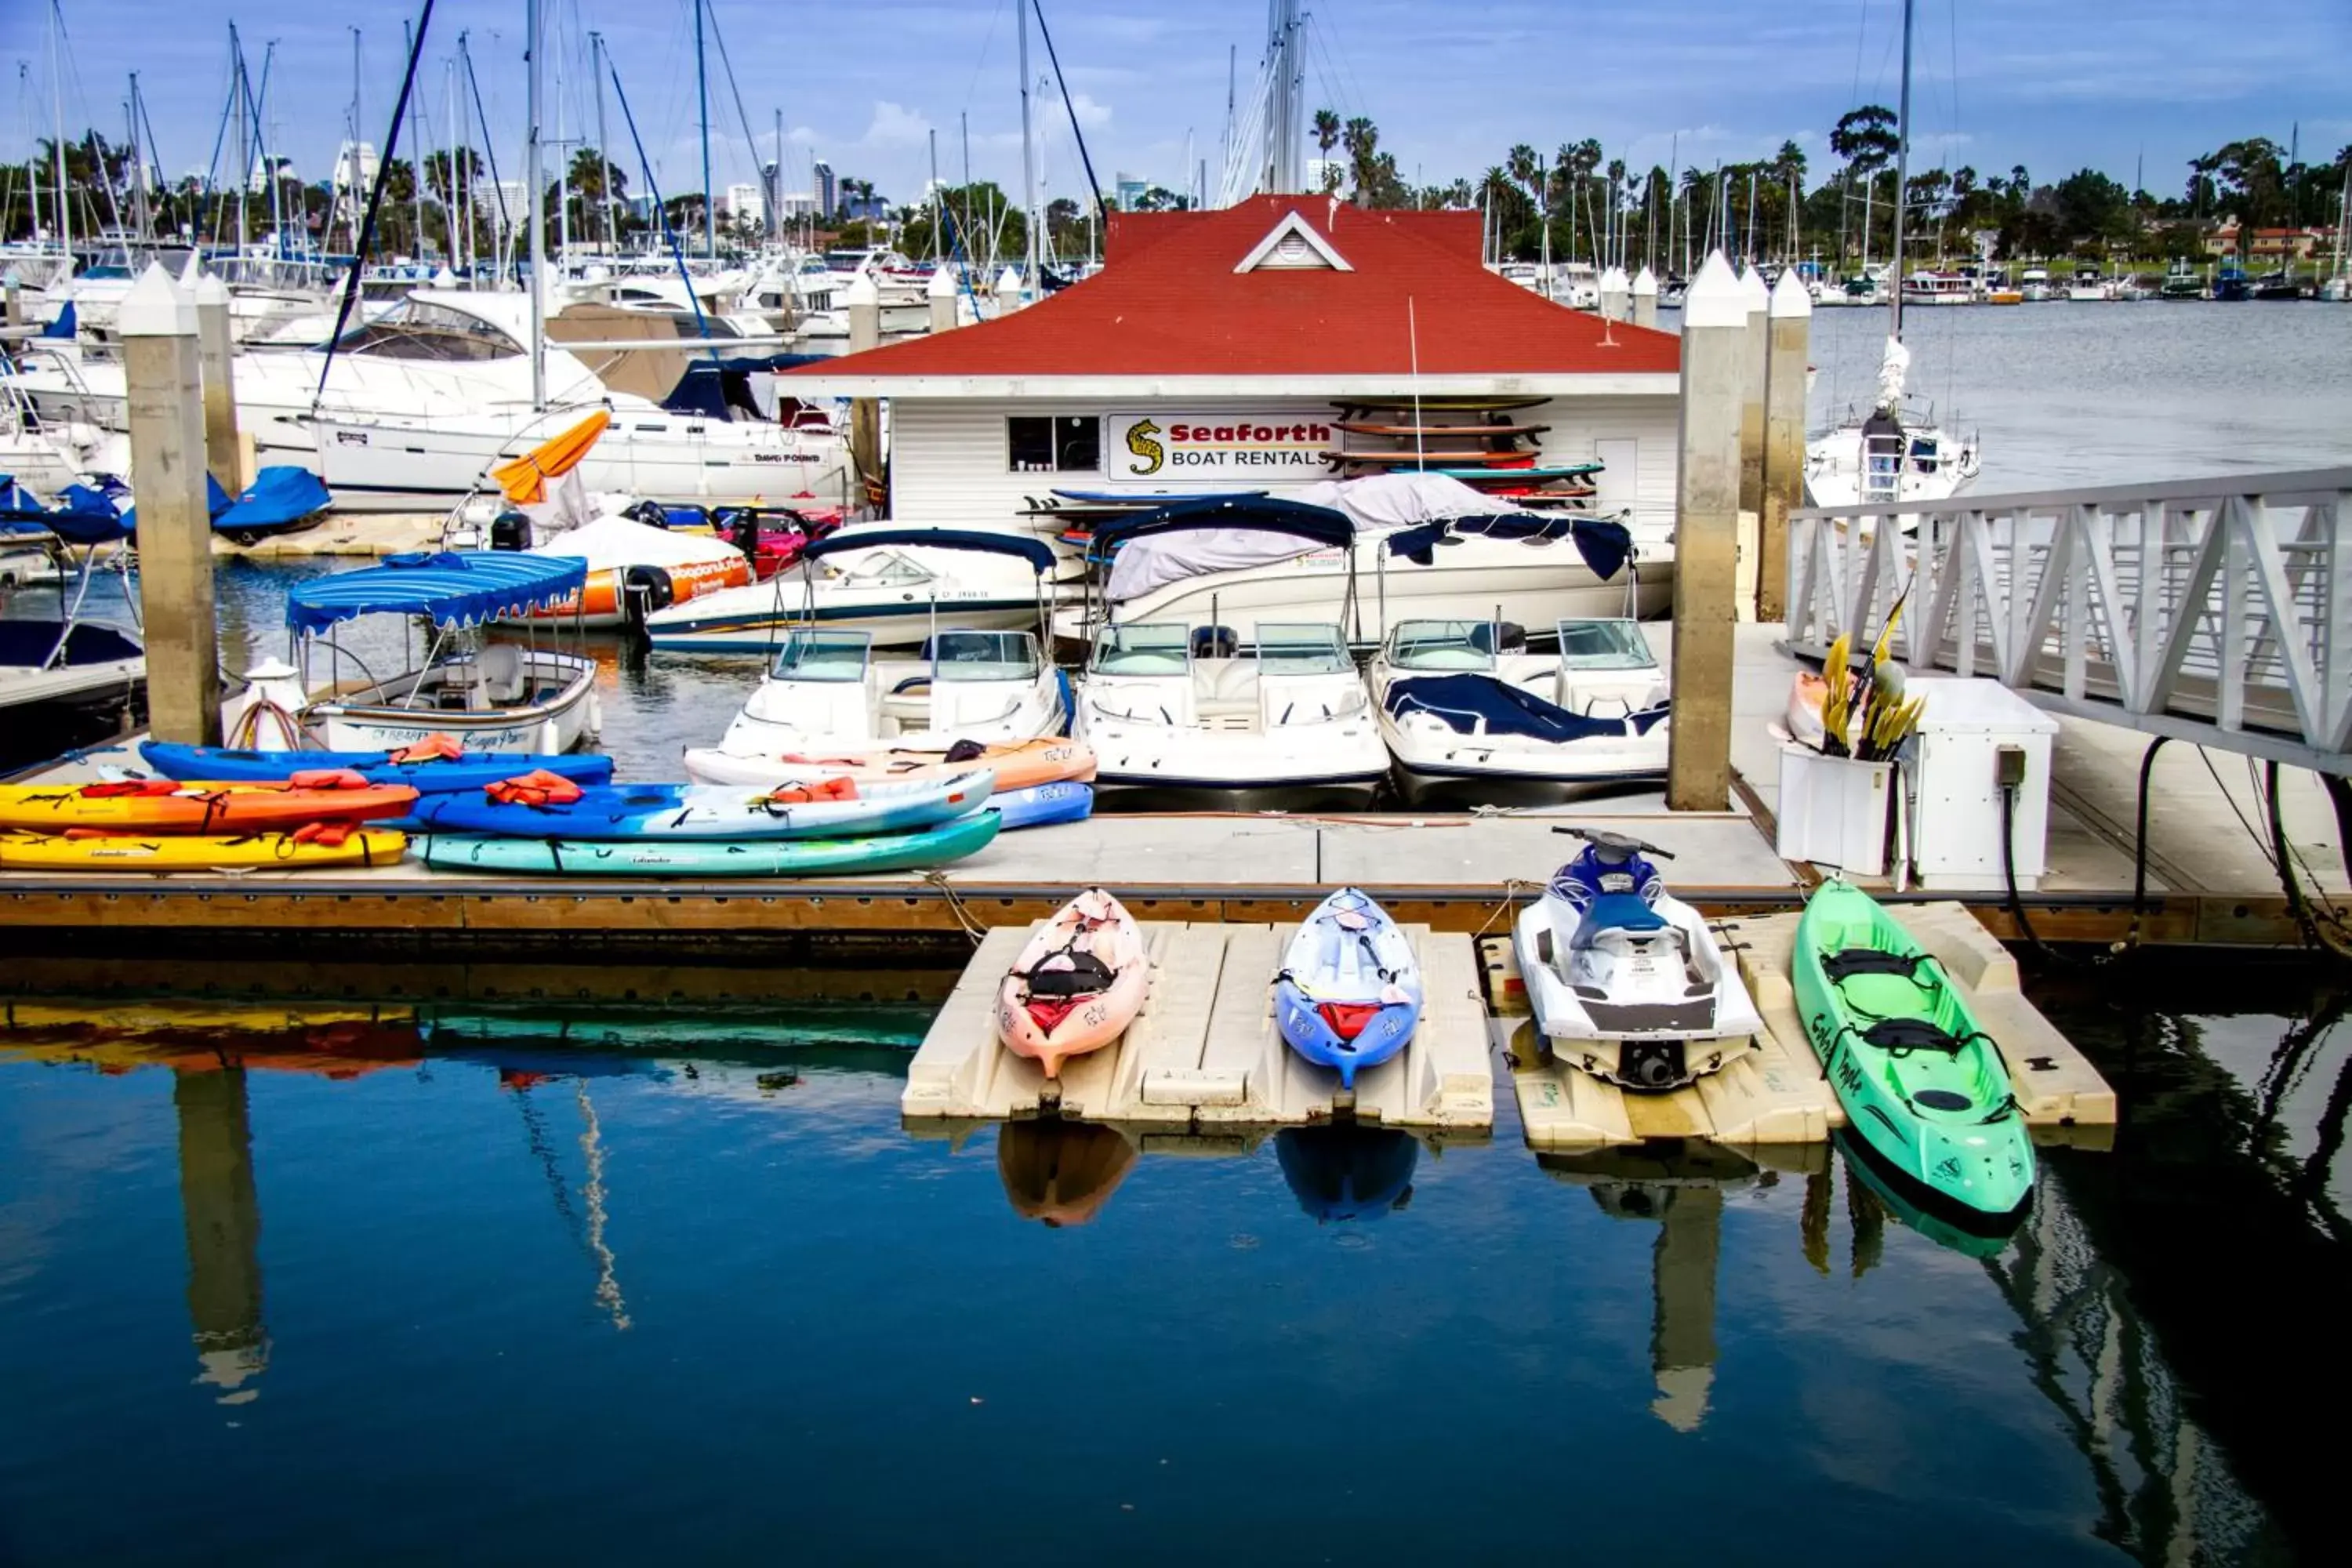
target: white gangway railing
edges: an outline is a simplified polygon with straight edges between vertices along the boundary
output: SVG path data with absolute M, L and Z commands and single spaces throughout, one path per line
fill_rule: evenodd
M 2352 771 L 2352 468 L 2072 490 L 1800 510 L 1790 516 L 1786 633 L 1793 649 L 1818 657 L 1841 632 L 1875 639 L 1899 600 L 1903 603 L 1892 653 L 1909 667 L 1996 679 L 2043 708 L 2341 774 Z

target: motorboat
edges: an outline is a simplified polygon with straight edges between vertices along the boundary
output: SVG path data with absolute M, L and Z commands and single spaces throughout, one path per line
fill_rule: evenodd
M 2076 269 L 2074 279 L 2067 289 L 2065 298 L 2072 302 L 2107 302 L 2116 298 L 2111 286 L 2096 267 L 2084 267 Z
M 111 512 L 26 517 L 6 499 L 23 493 L 0 479 L 0 559 L 16 563 L 6 567 L 8 614 L 0 616 L 0 710 L 84 709 L 129 700 L 142 689 L 146 675 L 143 648 L 133 631 L 90 618 L 89 595 L 95 580 L 109 572 L 123 577 L 125 603 L 135 612 L 138 595 L 128 587 L 130 521 Z M 33 613 L 32 595 L 55 592 L 58 605 L 55 616 Z M 72 564 L 68 545 L 80 549 L 79 563 Z
M 1336 624 L 1258 622 L 1247 652 L 1229 626 L 1190 627 L 1180 622 L 1111 625 L 1102 627 L 1077 683 L 1071 735 L 1096 753 L 1097 789 L 1124 786 L 1217 792 L 1250 801 L 1291 805 L 1308 793 L 1366 802 L 1386 775 L 1388 758 L 1361 676 Z
M 1055 565 L 1052 548 L 1034 538 L 989 531 L 873 525 L 847 527 L 805 547 L 793 572 L 781 573 L 767 584 L 730 589 L 647 616 L 645 629 L 655 650 L 675 652 L 774 654 L 793 625 L 806 624 L 865 631 L 877 647 L 919 644 L 943 625 L 961 629 L 1019 628 L 1039 620 L 1041 585 Z
M 1395 760 L 1400 789 L 1411 800 L 1444 790 L 1492 805 L 1520 796 L 1546 799 L 1660 779 L 1668 765 L 1670 688 L 1638 623 L 1623 618 L 1563 620 L 1555 626 L 1556 650 L 1530 651 L 1523 627 L 1496 618 L 1401 623 L 1371 663 L 1370 675 L 1382 739 Z
M 588 573 L 579 595 L 530 612 L 537 617 L 575 621 L 583 627 L 608 628 L 641 625 L 647 614 L 754 582 L 754 567 L 742 550 L 727 539 L 653 526 L 622 513 L 607 512 L 578 527 L 561 531 L 523 552 L 534 555 L 581 560 Z
M 1438 475 L 1402 473 L 1316 485 L 1299 493 L 1313 500 L 1235 496 L 1208 498 L 1097 523 L 1090 552 L 1110 569 L 1083 606 L 1066 607 L 1055 621 L 1057 638 L 1084 647 L 1104 622 L 1230 627 L 1247 644 L 1260 623 L 1297 624 L 1337 618 L 1351 648 L 1376 648 L 1394 626 L 1408 618 L 1479 618 L 1496 608 L 1520 623 L 1549 626 L 1564 617 L 1662 615 L 1672 602 L 1671 561 L 1637 559 L 1629 529 L 1616 520 L 1585 514 L 1511 510 L 1469 486 Z
M 715 748 L 688 750 L 686 770 L 695 778 L 733 782 L 744 763 L 774 764 L 788 757 L 816 758 L 865 752 L 943 752 L 967 742 L 976 746 L 1015 745 L 1061 731 L 1066 720 L 1064 683 L 1029 631 L 955 628 L 937 631 L 910 654 L 878 658 L 870 632 L 824 626 L 801 626 L 785 632 L 775 661 Z
M 1946 306 L 1967 305 L 1976 302 L 1975 281 L 1964 274 L 1920 269 L 1904 278 L 1899 295 L 1906 304 L 1925 306 Z
M 1622 1088 L 1648 1090 L 1673 1089 L 1717 1069 L 1746 1050 L 1764 1025 L 1734 964 L 1727 959 L 1700 914 L 1670 894 L 1650 856 L 1670 860 L 1673 855 L 1639 838 L 1607 831 L 1562 826 L 1557 830 L 1585 841 L 1584 849 L 1555 875 L 1542 898 L 1521 912 L 1514 927 L 1514 948 L 1529 1004 L 1555 1057 Z
M 579 595 L 588 574 L 583 561 L 505 552 L 441 552 L 390 556 L 373 567 L 312 579 L 289 591 L 286 613 L 296 660 L 257 674 L 245 700 L 270 704 L 290 716 L 301 737 L 331 752 L 406 748 L 432 735 L 449 735 L 469 752 L 562 753 L 601 728 L 593 658 L 541 646 L 528 612 Z M 368 614 L 397 616 L 412 628 L 420 618 L 432 627 L 431 644 L 399 674 L 381 679 L 331 635 L 339 624 Z M 520 626 L 530 639 L 522 644 L 485 640 L 483 629 L 501 622 Z M 328 668 L 323 687 L 313 679 L 322 662 Z
M 1974 481 L 1982 465 L 1978 439 L 1947 431 L 1938 419 L 1933 404 L 1906 395 L 1910 353 L 1898 337 L 1889 337 L 1881 369 L 1877 401 L 1867 415 L 1853 416 L 1808 442 L 1805 483 L 1811 505 L 1823 508 L 1872 504 L 1927 503 L 1948 499 Z
M 2047 268 L 2036 266 L 2022 268 L 2018 277 L 2019 289 L 2026 302 L 2042 302 L 2054 298 L 2051 277 Z

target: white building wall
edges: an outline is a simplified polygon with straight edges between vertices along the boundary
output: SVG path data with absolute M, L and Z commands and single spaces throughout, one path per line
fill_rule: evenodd
M 1007 420 L 1013 416 L 1087 416 L 1146 412 L 1163 405 L 1186 415 L 1258 414 L 1332 420 L 1337 413 L 1329 399 L 1237 398 L 1168 400 L 1142 395 L 1115 399 L 1027 400 L 893 400 L 889 408 L 893 519 L 913 526 L 1003 526 L 1026 524 L 1019 513 L 1033 500 L 1044 503 L 1056 489 L 1136 491 L 1259 488 L 1282 495 L 1328 475 L 1326 470 L 1278 480 L 1194 479 L 1171 472 L 1163 483 L 1138 484 L 1108 480 L 1103 472 L 1011 472 Z M 1549 426 L 1538 448 L 1548 463 L 1573 463 L 1633 454 L 1630 474 L 1622 461 L 1604 479 L 1604 495 L 1632 508 L 1636 539 L 1647 554 L 1662 547 L 1672 529 L 1679 419 L 1675 397 L 1662 395 L 1559 400 L 1513 416 L 1518 422 Z

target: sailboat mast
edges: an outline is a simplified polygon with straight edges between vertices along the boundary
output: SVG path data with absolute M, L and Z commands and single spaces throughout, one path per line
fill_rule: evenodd
M 541 89 L 542 65 L 542 16 L 541 0 L 527 0 L 527 121 L 525 185 L 525 218 L 529 225 L 530 283 L 530 312 L 532 400 L 534 411 L 546 407 L 544 226 L 542 220 Z
M 1894 196 L 1892 268 L 1891 335 L 1899 341 L 1902 331 L 1905 239 L 1905 209 L 1906 205 L 1908 135 L 1911 113 L 1912 75 L 1912 37 L 1915 0 L 1903 0 L 1903 49 L 1898 105 L 1896 177 Z
M 698 106 L 706 238 L 706 257 L 716 258 L 715 222 L 715 205 L 711 192 L 709 137 L 704 29 L 704 0 L 695 0 L 695 31 Z
M 153 150 L 143 145 L 141 132 L 144 117 L 140 92 L 138 72 L 129 74 L 131 163 L 135 219 L 140 237 L 148 238 L 153 235 L 149 202 L 148 168 Z
M 349 226 L 354 256 L 360 249 L 362 216 L 359 194 L 362 183 L 361 138 L 362 127 L 361 88 L 362 62 L 362 30 L 355 25 L 350 28 L 352 39 L 352 129 L 345 199 L 349 207 Z
M 62 110 L 62 69 L 60 0 L 52 0 L 49 21 L 50 25 L 54 137 L 53 147 L 57 207 L 61 254 L 71 256 L 71 212 L 67 178 L 65 124 Z
M 1024 206 L 1026 238 L 1026 288 L 1033 297 L 1038 289 L 1040 223 L 1035 202 L 1034 161 L 1032 147 L 1031 90 L 1029 70 L 1027 18 L 1029 0 L 1015 0 L 1018 23 L 1018 58 L 1024 176 Z
M 425 241 L 425 127 L 427 116 L 420 106 L 419 112 L 408 121 L 414 236 L 412 245 L 415 258 L 421 263 Z M 404 58 L 414 58 L 417 51 L 413 22 L 404 21 Z
M 592 52 L 592 70 L 595 89 L 596 133 L 601 172 L 600 182 L 604 219 L 602 237 L 606 247 L 617 254 L 617 231 L 611 162 L 608 151 L 604 90 L 605 73 L 602 32 L 591 32 Z

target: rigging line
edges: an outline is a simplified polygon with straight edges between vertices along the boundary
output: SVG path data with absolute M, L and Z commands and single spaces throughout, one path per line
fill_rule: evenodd
M 671 223 L 624 89 L 608 50 L 606 59 L 614 92 L 646 181 L 646 191 L 685 289 L 714 370 L 722 370 L 716 341 L 704 316 L 686 263 L 677 233 Z
M 1004 0 L 996 0 L 976 59 L 972 77 L 969 84 L 961 108 L 968 111 L 976 96 L 978 81 L 986 67 L 996 27 L 1002 16 Z
M 499 230 L 511 237 L 511 226 L 504 200 L 503 183 L 499 175 L 495 153 L 496 137 L 483 105 L 478 79 L 474 71 L 466 33 L 459 36 L 459 53 L 475 107 L 476 120 L 482 132 L 483 146 L 499 216 Z M 520 258 L 516 258 L 516 277 L 520 282 Z M 414 60 L 410 71 L 413 78 Z M 403 98 L 404 103 L 406 95 L 404 89 Z
M 337 347 L 355 305 L 390 173 L 391 158 L 382 158 L 371 186 L 360 234 L 337 313 L 334 330 L 329 338 L 312 407 L 315 411 L 321 401 Z M 425 0 L 408 54 L 406 68 L 383 146 L 394 146 L 405 117 L 436 0 Z
M 757 142 L 751 131 L 732 68 L 731 60 L 718 23 L 716 5 L 706 6 L 705 16 L 711 32 L 745 139 L 754 174 L 760 174 Z M 706 203 L 711 199 L 711 194 L 705 192 Z
M 1097 211 L 1107 231 L 1108 215 L 1075 110 L 1074 103 L 1059 64 L 1053 39 L 1043 14 L 1041 0 L 1027 0 L 1034 12 L 1058 88 L 1063 98 L 1089 187 L 1095 198 Z

